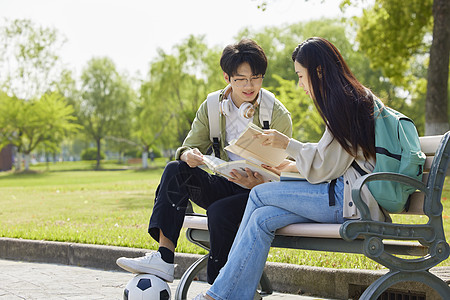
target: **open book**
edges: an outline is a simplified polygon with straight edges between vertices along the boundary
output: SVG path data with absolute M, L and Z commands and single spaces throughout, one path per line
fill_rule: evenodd
M 281 164 L 287 156 L 287 154 L 284 149 L 277 148 L 269 146 L 262 146 L 260 140 L 253 137 L 254 135 L 259 134 L 263 132 L 263 130 L 251 122 L 250 122 L 247 127 L 239 137 L 231 142 L 225 149 L 226 150 L 240 156 L 246 160 L 250 161 L 258 165 L 265 164 L 269 166 L 275 167 Z
M 296 172 L 281 172 L 280 179 L 280 181 L 297 181 L 306 180 L 300 173 Z
M 248 168 L 254 172 L 257 172 L 262 175 L 265 181 L 279 181 L 280 177 L 276 174 L 256 164 L 246 160 L 240 160 L 227 162 L 214 156 L 204 155 L 203 160 L 206 165 L 210 170 L 227 178 L 231 178 L 230 173 L 233 169 L 237 170 L 241 175 L 246 175 L 245 168 Z

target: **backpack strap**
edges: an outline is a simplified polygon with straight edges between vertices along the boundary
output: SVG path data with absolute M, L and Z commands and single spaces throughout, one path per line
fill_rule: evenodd
M 351 165 L 361 176 L 363 176 L 369 173 L 367 173 L 367 172 L 363 170 L 355 160 L 354 159 Z
M 334 193 L 337 180 L 338 179 L 334 179 L 330 181 L 328 189 L 329 197 L 329 206 L 335 206 L 335 197 Z
M 219 112 L 219 100 L 221 92 L 222 91 L 217 91 L 213 93 L 210 93 L 207 97 L 207 107 L 208 113 L 209 129 L 209 133 L 210 139 L 213 143 L 214 142 L 214 138 L 218 138 L 220 141 L 220 135 Z
M 270 125 L 272 117 L 273 109 L 275 101 L 275 97 L 274 94 L 266 90 L 261 88 L 260 97 L 261 97 L 260 102 L 260 106 L 259 115 L 260 123 L 263 129 L 270 129 Z
M 228 86 L 222 90 L 221 90 L 208 94 L 207 99 L 208 120 L 209 124 L 209 133 L 210 139 L 213 144 L 212 146 L 214 153 L 217 158 L 220 158 L 220 141 L 221 137 L 220 124 L 220 114 L 219 109 L 220 101 L 222 100 L 223 96 L 228 90 L 230 86 Z

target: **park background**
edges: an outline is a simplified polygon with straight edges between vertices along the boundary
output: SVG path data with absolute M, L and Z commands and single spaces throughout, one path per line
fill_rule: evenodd
M 189 8 L 178 2 L 164 8 L 159 7 L 161 1 L 149 1 L 145 7 L 141 1 L 109 1 L 77 2 L 78 10 L 71 11 L 72 1 L 63 7 L 55 1 L 1 1 L 2 18 L 0 25 L 0 148 L 10 149 L 15 161 L 13 170 L 0 173 L 0 236 L 9 237 L 103 244 L 155 249 L 157 245 L 149 239 L 146 230 L 157 185 L 164 166 L 184 139 L 197 109 L 208 93 L 224 87 L 225 83 L 218 63 L 223 47 L 244 37 L 253 38 L 264 48 L 269 60 L 269 65 L 263 85 L 274 93 L 292 113 L 295 139 L 316 142 L 322 134 L 324 126 L 310 99 L 298 88 L 290 56 L 296 45 L 310 36 L 322 36 L 337 46 L 358 79 L 377 94 L 386 104 L 403 112 L 414 120 L 421 135 L 448 131 L 448 55 L 433 55 L 440 68 L 430 73 L 437 12 L 433 7 L 444 0 L 408 0 L 409 5 L 393 0 L 359 1 L 292 1 L 274 0 L 270 1 L 208 1 L 189 1 Z M 378 265 L 361 256 L 272 249 L 268 260 L 331 267 L 377 269 Z M 76 48 L 69 37 L 45 17 L 55 15 L 67 23 L 75 23 L 87 36 L 89 31 L 95 32 L 97 39 L 109 48 L 106 52 L 98 51 L 93 41 L 76 41 Z M 155 42 L 161 34 L 167 38 L 151 50 L 124 37 L 135 36 L 138 26 L 148 30 L 138 38 Z M 321 5 L 324 10 L 334 4 L 331 15 L 322 14 L 311 19 L 307 6 L 299 8 L 298 3 Z M 449 188 L 446 184 L 443 197 L 445 230 L 449 237 Z M 164 17 L 153 25 L 134 23 L 134 27 L 128 27 L 131 11 L 137 14 L 132 19 Z M 182 240 L 177 252 L 203 253 L 200 249 Z M 277 13 L 285 18 L 274 23 L 273 12 L 281 2 L 286 6 Z M 140 57 L 140 64 L 122 62 L 121 57 Z M 200 28 L 179 37 L 191 22 Z M 445 79 L 445 85 L 437 84 L 433 74 Z M 74 60 L 73 49 L 86 60 Z M 147 59 L 141 58 L 141 47 L 147 51 Z M 427 222 L 419 216 L 409 222 Z M 96 23 L 89 25 L 94 15 Z M 208 27 L 217 30 L 209 34 Z M 97 32 L 99 27 L 106 31 Z

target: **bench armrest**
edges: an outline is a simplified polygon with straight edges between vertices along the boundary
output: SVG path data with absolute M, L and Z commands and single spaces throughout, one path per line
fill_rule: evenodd
M 426 193 L 427 192 L 426 185 L 422 182 L 405 175 L 397 173 L 387 172 L 379 172 L 375 173 L 372 173 L 362 176 L 355 181 L 352 190 L 352 199 L 356 206 L 360 210 L 362 220 L 371 220 L 370 212 L 367 206 L 361 198 L 361 189 L 367 182 L 380 180 L 387 181 L 394 181 L 408 185 Z

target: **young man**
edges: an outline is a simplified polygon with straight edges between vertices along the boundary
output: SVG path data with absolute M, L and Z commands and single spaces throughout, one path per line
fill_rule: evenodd
M 239 136 L 251 121 L 262 128 L 264 124 L 291 137 L 292 133 L 292 122 L 289 112 L 271 93 L 260 88 L 267 68 L 267 58 L 262 48 L 252 40 L 245 39 L 236 44 L 227 46 L 223 51 L 220 63 L 227 86 L 224 90 L 208 95 L 219 106 L 213 106 L 208 100 L 204 101 L 198 110 L 190 131 L 176 154 L 176 160 L 169 163 L 163 172 L 160 184 L 156 191 L 156 197 L 148 231 L 152 238 L 159 242 L 159 251 L 137 258 L 119 258 L 116 263 L 124 269 L 134 273 L 150 273 L 172 283 L 174 277 L 174 253 L 180 233 L 189 199 L 207 211 L 211 247 L 207 270 L 208 282 L 213 283 L 226 260 L 243 215 L 251 188 L 263 182 L 259 174 L 247 172 L 247 177 L 240 178 L 239 183 L 247 189 L 220 176 L 211 174 L 197 167 L 204 164 L 202 157 L 212 147 L 216 155 L 225 160 L 234 160 L 242 158 L 223 149 L 228 143 Z M 219 138 L 211 140 L 210 133 L 218 122 Z M 267 121 L 260 122 L 263 114 L 269 115 Z M 266 107 L 271 113 L 267 113 Z

